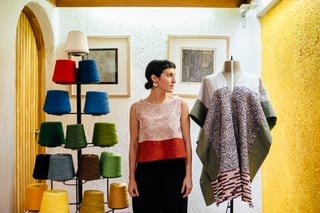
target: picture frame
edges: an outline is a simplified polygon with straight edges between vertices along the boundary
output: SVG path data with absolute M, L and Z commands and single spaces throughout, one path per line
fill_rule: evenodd
M 88 59 L 91 60 L 96 60 L 97 67 L 100 75 L 101 80 L 100 84 L 117 84 L 119 83 L 118 79 L 118 73 L 119 75 L 118 68 L 118 48 L 90 48 L 89 51 Z
M 174 92 L 176 94 L 183 97 L 194 98 L 198 95 L 203 77 L 221 71 L 223 67 L 224 61 L 228 60 L 229 54 L 230 36 L 210 36 L 202 35 L 204 36 L 192 35 L 168 35 L 168 59 L 176 64 L 176 80 Z
M 83 57 L 92 60 L 96 60 L 101 79 L 101 82 L 94 84 L 85 84 L 81 85 L 81 95 L 85 95 L 87 91 L 99 91 L 103 90 L 107 92 L 109 97 L 130 97 L 130 36 L 88 36 L 89 55 Z M 72 85 L 71 92 L 72 96 L 76 94 L 76 85 Z

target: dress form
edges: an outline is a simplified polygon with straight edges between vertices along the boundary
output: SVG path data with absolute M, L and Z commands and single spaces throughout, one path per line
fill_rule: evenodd
M 241 67 L 240 68 L 240 63 L 239 61 L 229 60 L 224 62 L 224 66 L 222 72 L 228 86 L 231 91 L 233 90 L 235 82 L 237 81 L 240 75 Z
M 232 92 L 236 81 L 239 79 L 241 69 L 239 61 L 235 61 L 231 58 L 232 59 L 224 62 L 224 66 L 222 72 L 228 87 L 231 92 Z M 228 208 L 230 209 L 230 213 L 233 213 L 233 209 L 234 205 L 233 200 L 234 199 L 230 200 L 227 206 L 227 210 Z

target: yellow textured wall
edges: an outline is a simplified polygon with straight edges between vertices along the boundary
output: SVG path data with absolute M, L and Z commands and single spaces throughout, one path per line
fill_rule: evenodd
M 269 154 L 262 168 L 263 213 L 320 213 L 320 67 L 320 0 L 282 0 L 261 19 L 262 51 L 262 76 L 278 117 L 278 123 L 272 131 L 273 143 Z

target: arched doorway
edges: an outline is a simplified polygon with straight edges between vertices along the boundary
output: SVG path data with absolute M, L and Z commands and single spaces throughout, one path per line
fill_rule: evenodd
M 38 132 L 41 122 L 45 119 L 44 114 L 42 111 L 43 95 L 45 86 L 45 56 L 43 36 L 38 22 L 36 17 L 30 8 L 25 7 L 20 16 L 17 28 L 16 45 L 16 124 L 15 128 L 16 132 L 15 173 L 15 212 L 20 213 L 24 212 L 25 189 L 28 184 L 35 183 L 36 181 L 32 176 L 36 155 L 40 153 L 44 153 L 45 149 L 38 145 L 37 140 Z

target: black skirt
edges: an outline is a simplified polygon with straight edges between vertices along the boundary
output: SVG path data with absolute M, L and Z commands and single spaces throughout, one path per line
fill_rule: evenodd
M 133 213 L 187 213 L 187 198 L 183 198 L 183 193 L 181 193 L 182 186 L 186 171 L 185 170 L 185 163 L 184 159 L 175 159 L 171 160 L 165 160 L 142 163 L 138 163 L 135 173 L 135 176 L 139 192 L 139 197 L 132 197 Z

